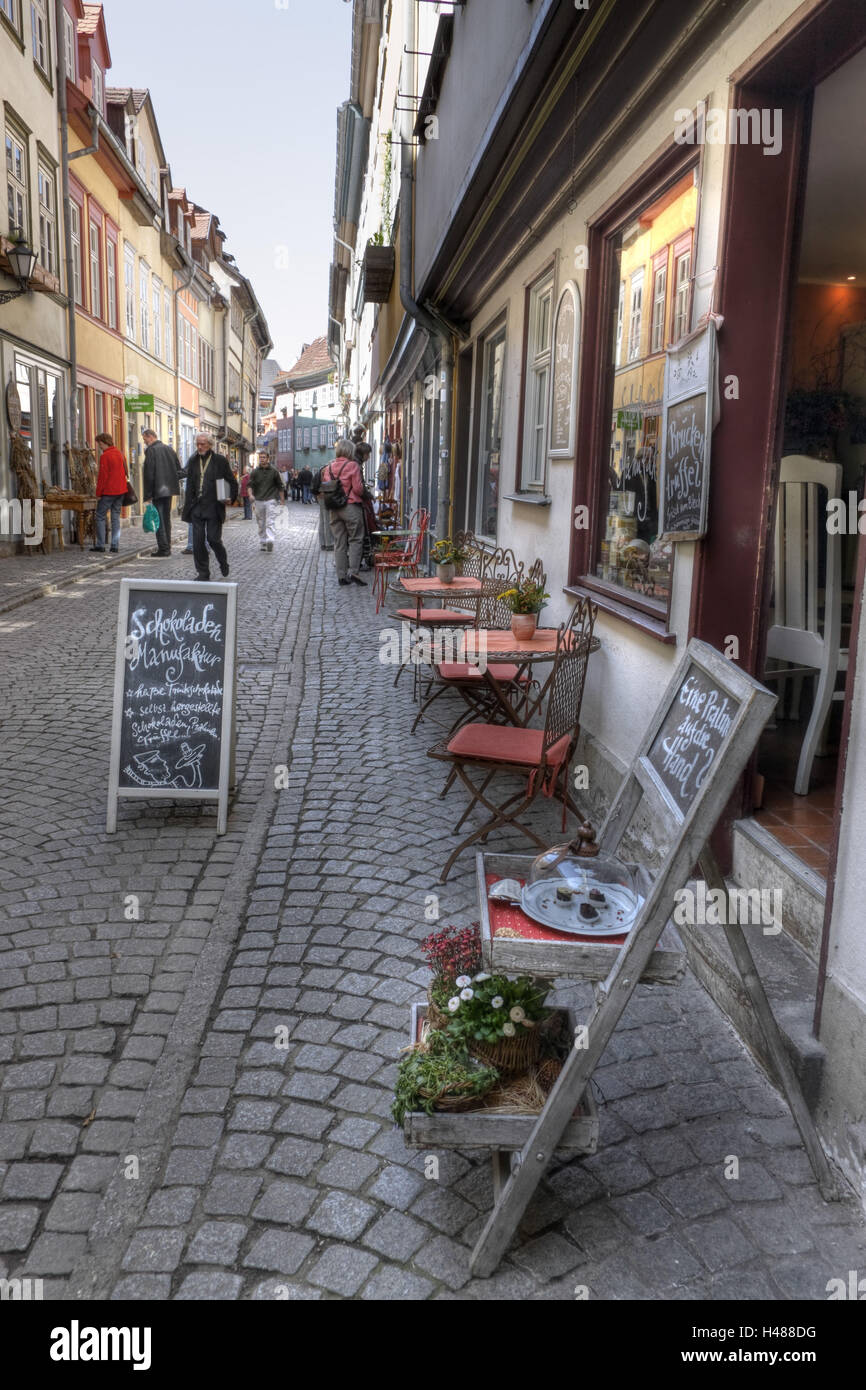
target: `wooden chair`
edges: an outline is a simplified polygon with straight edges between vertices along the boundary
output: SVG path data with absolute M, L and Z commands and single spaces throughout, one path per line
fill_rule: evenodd
M 445 743 L 428 750 L 428 755 L 449 763 L 470 794 L 471 802 L 455 827 L 455 834 L 478 802 L 490 813 L 486 822 L 464 839 L 450 855 L 440 878 L 444 883 L 459 855 L 477 840 L 486 840 L 491 832 L 507 824 L 516 827 L 541 850 L 548 845 L 522 818 L 540 793 L 550 797 L 562 795 L 564 830 L 567 810 L 581 816 L 569 793 L 569 772 L 579 733 L 580 714 L 591 642 L 594 613 L 587 607 L 580 639 L 566 641 L 564 624 L 560 629 L 543 730 L 482 722 L 467 723 Z M 525 788 L 498 804 L 487 797 L 487 788 L 497 775 L 504 774 L 525 777 Z M 477 768 L 484 776 L 480 785 L 474 783 L 468 770 Z
M 812 765 L 834 699 L 844 699 L 844 692 L 835 690 L 837 673 L 847 671 L 848 649 L 840 649 L 842 536 L 827 533 L 825 508 L 819 497 L 819 489 L 826 489 L 828 497 L 839 497 L 842 484 L 842 466 L 805 456 L 790 455 L 781 460 L 775 543 L 775 620 L 768 633 L 766 658 L 788 664 L 764 671 L 763 682 L 794 680 L 798 684 L 794 703 L 799 711 L 799 691 L 804 675 L 816 676 L 812 710 L 801 748 L 794 788 L 797 795 L 808 794 Z M 819 536 L 826 535 L 826 571 L 822 605 L 819 583 Z

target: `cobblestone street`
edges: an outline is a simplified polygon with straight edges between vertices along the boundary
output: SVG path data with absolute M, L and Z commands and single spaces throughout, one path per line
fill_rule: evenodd
M 602 1135 L 594 1157 L 553 1166 L 500 1270 L 489 1280 L 469 1279 L 468 1256 L 493 1201 L 488 1157 L 439 1152 L 438 1178 L 425 1177 L 425 1155 L 407 1150 L 389 1115 L 397 1056 L 408 1040 L 410 1002 L 424 997 L 425 895 L 439 893 L 442 924 L 477 919 L 473 853 L 465 854 L 446 885 L 437 883 L 463 799 L 459 789 L 439 801 L 442 771 L 425 756 L 440 730 L 428 722 L 411 736 L 411 680 L 377 661 L 380 628 L 369 591 L 337 587 L 332 557 L 318 551 L 318 509 L 294 504 L 281 515 L 275 554 L 260 554 L 254 524 L 234 519 L 226 531 L 232 579 L 239 581 L 238 784 L 225 837 L 215 836 L 215 810 L 182 803 L 121 803 L 117 835 L 104 834 L 119 576 L 192 578 L 191 560 L 133 560 L 0 614 L 4 876 L 0 898 L 0 1277 L 42 1277 L 46 1299 L 568 1299 L 585 1287 L 590 1299 L 826 1300 L 827 1281 L 866 1268 L 866 1232 L 855 1197 L 825 1205 L 786 1107 L 692 975 L 676 987 L 640 986 L 596 1075 Z M 546 803 L 537 814 L 552 844 L 562 840 L 558 809 Z M 9 574 L 30 585 L 25 561 L 10 561 L 2 601 L 15 598 Z M 591 991 L 583 985 L 556 994 L 586 1013 Z M 506 835 L 495 846 L 526 854 L 527 841 Z M 726 1158 L 739 1158 L 739 1179 L 726 1180 Z

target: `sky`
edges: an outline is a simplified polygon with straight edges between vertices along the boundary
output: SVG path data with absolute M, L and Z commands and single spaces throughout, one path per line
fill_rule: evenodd
M 227 236 L 226 249 L 252 284 L 268 323 L 276 357 L 284 370 L 294 364 L 304 344 L 327 332 L 329 269 L 332 249 L 337 107 L 349 97 L 352 4 L 342 0 L 149 0 L 143 5 L 127 0 L 103 0 L 112 63 L 108 85 L 149 88 L 173 181 L 198 203 L 216 213 Z

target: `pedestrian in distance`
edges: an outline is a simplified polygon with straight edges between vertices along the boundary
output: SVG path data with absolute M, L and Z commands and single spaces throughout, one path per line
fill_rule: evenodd
M 301 493 L 301 487 L 299 477 L 299 471 L 293 467 L 289 476 L 289 483 L 291 491 L 291 500 L 295 502 L 300 501 Z
M 285 504 L 286 492 L 284 480 L 267 455 L 260 455 L 258 467 L 249 476 L 248 489 L 254 501 L 256 518 L 260 539 L 260 547 L 261 551 L 274 552 L 274 523 L 277 503 Z
M 223 578 L 229 575 L 228 555 L 222 541 L 222 530 L 225 518 L 225 499 L 237 500 L 238 484 L 227 458 L 214 452 L 211 435 L 200 433 L 196 440 L 196 452 L 188 463 L 183 519 L 193 525 L 193 546 L 197 581 L 206 582 L 210 580 L 208 548 L 214 552 Z
M 106 516 L 111 513 L 111 534 L 110 553 L 118 553 L 121 528 L 121 513 L 124 497 L 129 487 L 126 462 L 120 450 L 115 447 L 111 435 L 103 433 L 96 436 L 96 443 L 104 447 L 100 455 L 96 491 L 98 500 L 96 514 L 96 532 L 95 543 L 91 548 L 91 552 L 102 553 L 106 548 Z
M 299 475 L 299 480 L 303 504 L 312 504 L 312 498 L 311 489 L 313 481 L 313 474 L 308 464 L 305 464 Z
M 240 484 L 240 495 L 243 503 L 244 519 L 248 520 L 252 519 L 252 499 L 250 495 L 250 480 L 252 470 L 249 469 L 245 471 Z
M 181 494 L 181 467 L 178 457 L 173 448 L 161 442 L 153 429 L 146 429 L 141 432 L 145 447 L 143 471 L 143 499 L 145 503 L 152 502 L 159 514 L 159 527 L 157 533 L 157 548 L 151 555 L 166 558 L 171 555 L 171 512 L 174 498 Z
M 339 584 L 346 587 L 352 583 L 366 588 L 366 583 L 359 575 L 362 557 L 365 526 L 363 507 L 364 482 L 355 455 L 355 445 L 351 439 L 342 438 L 337 440 L 335 448 L 336 456 L 333 462 L 326 465 L 321 474 L 320 489 L 334 538 L 335 560 Z M 334 493 L 337 499 L 346 498 L 343 507 L 333 507 Z

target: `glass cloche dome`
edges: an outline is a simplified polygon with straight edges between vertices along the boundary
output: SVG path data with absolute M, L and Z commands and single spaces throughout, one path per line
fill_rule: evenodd
M 612 855 L 579 855 L 577 850 L 584 837 L 575 841 L 546 850 L 533 861 L 523 896 L 523 910 L 534 919 L 558 930 L 587 935 L 621 935 L 630 930 L 642 901 L 637 891 L 633 872 L 627 864 Z

